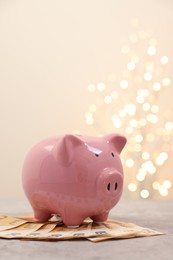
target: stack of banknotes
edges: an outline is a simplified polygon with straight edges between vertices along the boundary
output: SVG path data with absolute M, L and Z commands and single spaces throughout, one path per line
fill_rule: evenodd
M 43 240 L 52 241 L 76 239 L 86 239 L 92 242 L 97 242 L 106 240 L 111 239 L 121 239 L 139 237 L 143 237 L 159 235 L 163 234 L 163 233 L 147 228 L 136 225 L 131 223 L 127 223 L 117 220 L 109 219 L 103 223 L 95 223 L 90 219 L 86 219 L 80 227 L 66 227 L 60 218 L 54 216 L 47 222 L 39 222 L 31 216 L 22 216 L 24 217 L 16 216 L 4 216 L 0 215 L 0 238 L 11 239 Z

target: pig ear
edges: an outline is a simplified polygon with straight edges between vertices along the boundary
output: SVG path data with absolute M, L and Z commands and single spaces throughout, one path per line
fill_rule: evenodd
M 71 163 L 73 159 L 74 151 L 75 148 L 80 145 L 84 145 L 84 142 L 78 137 L 74 135 L 69 135 L 71 134 L 63 136 L 55 146 L 52 151 L 52 153 L 55 159 L 59 161 L 59 163 L 64 164 L 62 165 L 67 165 Z
M 106 137 L 106 138 L 108 142 L 113 144 L 115 147 L 118 153 L 120 154 L 125 145 L 127 141 L 126 137 L 122 135 L 118 134 L 111 134 L 107 136 Z

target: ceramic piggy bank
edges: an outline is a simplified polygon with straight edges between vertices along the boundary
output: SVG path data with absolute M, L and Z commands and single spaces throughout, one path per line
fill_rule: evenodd
M 90 217 L 93 221 L 102 222 L 107 219 L 110 209 L 114 207 L 121 197 L 123 186 L 123 171 L 121 161 L 119 156 L 126 143 L 126 138 L 118 134 L 110 134 L 102 137 L 92 137 L 80 135 L 67 135 L 49 138 L 40 142 L 33 147 L 27 155 L 23 167 L 22 180 L 25 193 L 30 202 L 34 212 L 35 218 L 41 221 L 48 220 L 52 214 L 56 214 L 61 217 L 65 225 L 70 226 L 79 226 L 85 218 Z

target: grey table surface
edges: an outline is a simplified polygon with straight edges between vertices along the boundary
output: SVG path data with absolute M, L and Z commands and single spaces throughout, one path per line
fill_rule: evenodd
M 166 260 L 173 259 L 173 201 L 159 201 L 141 200 L 137 201 L 133 200 L 125 200 L 121 199 L 119 203 L 114 207 L 110 213 L 110 217 L 115 219 L 133 223 L 165 233 L 165 235 L 150 237 L 116 240 L 110 240 L 98 243 L 94 243 L 84 240 L 58 241 L 54 242 L 17 240 L 10 240 L 0 239 L 0 260 L 9 259 L 17 260 L 34 259 L 40 260 L 49 259 L 100 259 L 136 259 L 140 260 L 145 259 L 149 260 L 152 259 L 164 259 Z M 14 215 L 29 214 L 33 212 L 31 208 L 26 200 L 2 199 L 0 201 L 0 215 Z

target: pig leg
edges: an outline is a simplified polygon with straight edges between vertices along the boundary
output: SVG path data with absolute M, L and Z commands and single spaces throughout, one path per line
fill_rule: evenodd
M 106 213 L 102 213 L 102 214 L 90 217 L 94 222 L 103 222 L 107 220 L 109 212 L 104 212 Z
M 68 213 L 70 214 L 62 214 L 61 216 L 64 224 L 70 228 L 76 228 L 80 226 L 78 225 L 81 225 L 85 218 L 81 216 L 77 215 L 80 213 L 76 214 L 73 212 Z
M 35 218 L 39 220 L 40 221 L 47 221 L 49 218 L 50 220 L 51 214 L 48 212 L 35 209 L 34 210 L 34 214 Z

